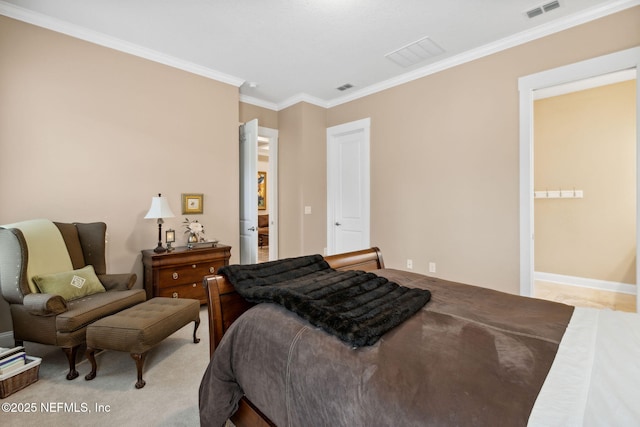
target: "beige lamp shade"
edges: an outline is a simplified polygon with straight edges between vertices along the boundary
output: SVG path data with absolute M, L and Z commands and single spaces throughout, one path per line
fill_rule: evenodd
M 144 218 L 148 219 L 167 218 L 176 217 L 172 211 L 166 198 L 159 194 L 157 197 L 153 197 L 150 209 Z

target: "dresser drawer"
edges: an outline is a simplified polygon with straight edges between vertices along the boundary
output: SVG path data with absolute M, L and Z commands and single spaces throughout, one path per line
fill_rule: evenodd
M 224 262 L 203 262 L 201 263 L 194 263 L 187 265 L 182 265 L 171 268 L 161 269 L 159 275 L 160 286 L 171 286 L 179 284 L 185 284 L 191 282 L 196 282 L 201 283 L 205 275 L 214 274 L 218 268 L 224 266 Z
M 205 276 L 215 274 L 219 268 L 229 264 L 231 246 L 218 245 L 213 247 L 191 249 L 186 247 L 178 247 L 170 252 L 158 253 L 153 250 L 144 250 L 142 259 L 144 268 L 144 285 L 148 300 L 157 296 L 167 297 L 188 298 L 199 299 L 202 303 L 207 304 L 206 295 L 202 283 Z
M 162 297 L 175 298 L 186 298 L 200 300 L 201 303 L 206 303 L 207 301 L 205 292 L 203 287 L 201 283 L 193 283 L 189 284 L 176 286 L 163 287 L 158 289 L 158 296 Z

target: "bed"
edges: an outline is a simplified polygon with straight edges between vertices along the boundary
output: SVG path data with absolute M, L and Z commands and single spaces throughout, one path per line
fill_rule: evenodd
M 636 314 L 584 309 L 443 280 L 414 273 L 385 268 L 380 250 L 376 248 L 323 258 L 334 271 L 367 271 L 405 288 L 430 291 L 431 298 L 423 307 L 369 345 L 353 346 L 277 304 L 268 303 L 254 304 L 242 297 L 226 275 L 212 275 L 204 278 L 208 301 L 211 361 L 200 384 L 199 399 L 201 425 L 222 426 L 229 417 L 236 426 L 267 426 L 488 425 L 631 425 L 640 423 L 640 412 L 633 401 L 640 375 L 635 355 L 640 349 L 640 323 Z M 614 345 L 621 350 L 609 351 Z

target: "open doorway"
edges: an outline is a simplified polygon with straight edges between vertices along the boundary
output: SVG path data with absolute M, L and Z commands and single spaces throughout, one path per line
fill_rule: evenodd
M 274 129 L 258 127 L 258 219 L 257 223 L 258 241 L 258 250 L 257 263 L 278 259 L 278 196 L 277 192 L 278 186 L 277 165 L 278 131 Z
M 537 90 L 629 69 L 637 70 L 640 65 L 640 48 L 633 48 L 611 54 L 523 77 L 519 79 L 520 101 L 520 290 L 522 295 L 531 296 L 534 288 L 534 207 L 533 150 L 534 144 L 533 121 L 533 112 L 534 92 Z M 640 134 L 638 130 L 638 117 L 640 113 L 637 107 L 640 103 L 640 89 L 636 86 L 635 100 L 636 110 L 636 164 L 638 164 L 638 146 L 640 146 Z M 636 244 L 636 259 L 640 235 L 636 226 L 635 238 Z M 633 285 L 636 296 L 636 310 L 640 294 L 637 290 L 639 286 Z M 640 272 L 640 268 L 636 262 L 635 270 L 636 284 Z M 636 192 L 640 186 L 638 184 L 639 176 L 636 172 Z M 636 193 L 636 200 L 640 199 Z
M 239 238 L 240 264 L 254 264 L 258 262 L 258 251 L 260 247 L 265 247 L 269 259 L 277 259 L 278 255 L 278 178 L 277 157 L 278 135 L 277 130 L 259 127 L 257 119 L 253 119 L 239 126 L 239 200 Z M 258 223 L 259 217 L 258 212 L 268 215 L 266 227 L 259 231 Z M 260 137 L 263 161 L 259 170 L 259 142 Z M 268 152 L 268 156 L 263 155 Z
M 575 305 L 635 312 L 636 254 L 636 116 L 636 81 L 635 70 L 626 70 L 572 83 L 534 91 L 534 138 L 533 157 L 534 179 L 534 279 L 533 296 Z
M 278 259 L 278 130 L 258 126 L 258 262 L 272 261 Z

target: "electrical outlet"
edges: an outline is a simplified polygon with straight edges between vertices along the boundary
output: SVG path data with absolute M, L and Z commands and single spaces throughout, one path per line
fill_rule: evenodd
M 412 269 L 413 267 L 413 263 L 411 259 L 407 259 L 406 265 L 408 269 Z
M 434 262 L 429 262 L 428 266 L 429 272 L 430 273 L 435 273 L 436 271 L 436 263 Z

